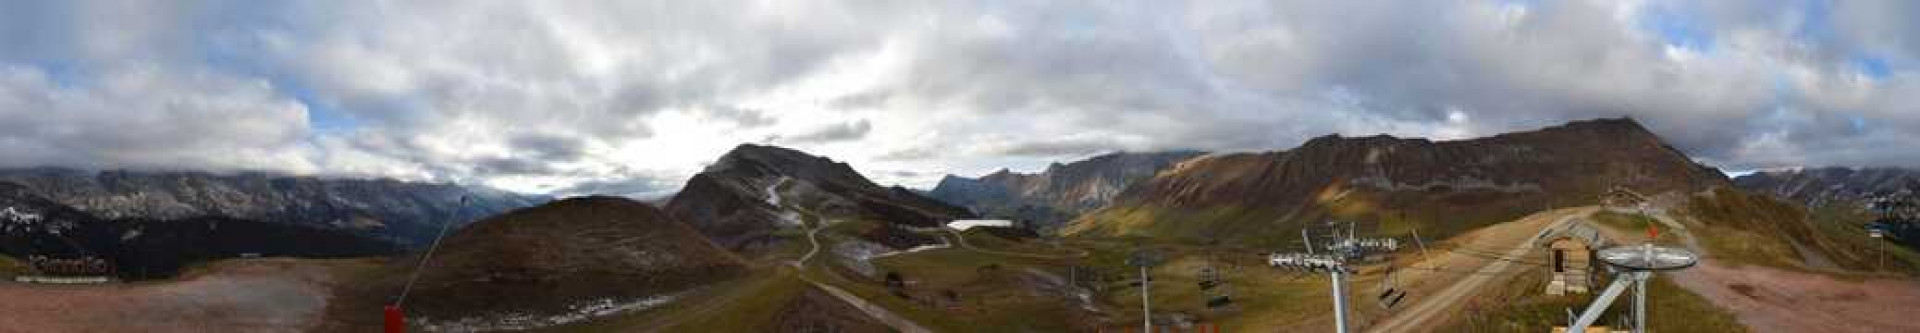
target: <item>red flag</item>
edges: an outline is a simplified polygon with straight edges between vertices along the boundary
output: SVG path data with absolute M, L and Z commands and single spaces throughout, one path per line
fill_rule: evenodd
M 394 305 L 388 305 L 384 307 L 385 326 L 384 333 L 405 333 L 406 324 L 402 313 L 398 307 Z
M 1657 226 L 1650 220 L 1648 228 L 1649 241 L 1657 239 L 1658 235 Z

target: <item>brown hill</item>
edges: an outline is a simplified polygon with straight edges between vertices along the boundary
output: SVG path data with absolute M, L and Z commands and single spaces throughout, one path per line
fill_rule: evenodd
M 690 224 L 723 246 L 738 250 L 762 248 L 778 240 L 772 233 L 784 227 L 797 227 L 802 223 L 799 210 L 806 209 L 805 215 L 825 218 L 881 221 L 883 227 L 908 226 L 934 226 L 952 219 L 972 217 L 967 210 L 940 202 L 899 187 L 883 187 L 869 180 L 844 163 L 785 148 L 747 144 L 739 146 L 693 177 L 666 207 L 673 216 Z
M 537 318 L 559 318 L 679 292 L 746 274 L 745 265 L 739 258 L 711 243 L 696 231 L 648 204 L 622 198 L 589 197 L 568 199 L 492 217 L 449 235 L 427 265 L 406 304 L 409 315 L 421 317 L 423 322 L 470 327 L 519 327 L 555 323 Z
M 1379 235 L 1405 235 L 1417 224 L 1423 237 L 1439 237 L 1494 222 L 1508 220 L 1546 207 L 1594 204 L 1612 186 L 1624 186 L 1642 193 L 1695 192 L 1730 183 L 1719 171 L 1697 164 L 1631 119 L 1602 119 L 1574 122 L 1560 126 L 1477 139 L 1439 142 L 1378 136 L 1354 138 L 1331 136 L 1316 138 L 1290 151 L 1213 155 L 1186 161 L 1122 192 L 1114 204 L 1077 219 L 1064 231 L 1074 235 L 1215 239 L 1267 245 L 1290 244 L 1304 224 L 1338 218 L 1366 223 Z
M 1173 151 L 1169 152 L 1139 153 L 1116 152 L 1066 164 L 1054 163 L 1042 172 L 1031 174 L 1014 173 L 1004 169 L 977 179 L 952 176 L 945 177 L 928 195 L 956 205 L 965 206 L 984 216 L 1031 222 L 1043 229 L 1053 229 L 1082 214 L 1107 205 L 1127 187 L 1177 163 L 1204 154 L 1196 151 Z

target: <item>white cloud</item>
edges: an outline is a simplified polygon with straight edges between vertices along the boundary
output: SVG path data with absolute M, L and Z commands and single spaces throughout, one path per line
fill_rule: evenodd
M 1201 1 L 1197 2 L 629 2 L 395 1 L 273 5 L 215 2 L 159 6 L 113 3 L 30 5 L 0 16 L 0 111 L 18 131 L 0 134 L 0 149 L 10 163 L 143 168 L 252 168 L 464 181 L 528 191 L 655 193 L 666 190 L 736 144 L 769 140 L 851 162 L 884 182 L 928 186 L 942 172 L 976 174 L 1006 167 L 1028 170 L 1101 151 L 1191 148 L 1219 150 L 1283 149 L 1328 132 L 1462 138 L 1596 117 L 1635 116 L 1684 150 L 1726 168 L 1751 169 L 1803 164 L 1920 166 L 1914 158 L 1885 152 L 1920 150 L 1919 74 L 1920 30 L 1897 0 L 1781 5 L 1715 1 L 1666 3 L 1600 1 L 1320 2 Z M 1859 57 L 1883 60 L 1890 75 L 1862 75 Z M 345 119 L 349 127 L 315 130 L 322 119 Z M 1672 19 L 1695 31 L 1662 31 Z

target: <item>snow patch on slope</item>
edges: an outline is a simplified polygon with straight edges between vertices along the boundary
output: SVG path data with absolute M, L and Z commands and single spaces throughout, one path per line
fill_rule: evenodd
M 780 192 L 779 188 L 790 182 L 792 178 L 783 176 L 765 188 L 766 198 L 766 203 L 777 211 L 779 221 L 782 226 L 800 226 L 804 224 L 799 213 L 788 209 L 782 205 L 783 196 Z
M 564 313 L 546 316 L 520 313 L 512 313 L 499 315 L 470 317 L 447 321 L 435 321 L 423 318 L 420 324 L 427 331 L 436 332 L 518 331 L 571 324 L 595 318 L 653 308 L 673 301 L 684 295 L 700 289 L 681 292 L 631 300 L 621 301 L 610 298 L 587 301 L 569 306 L 570 310 Z

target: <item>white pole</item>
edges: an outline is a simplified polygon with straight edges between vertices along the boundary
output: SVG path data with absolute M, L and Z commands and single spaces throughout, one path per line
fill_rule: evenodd
M 1148 276 L 1148 267 L 1144 265 L 1140 266 L 1142 283 L 1141 288 L 1143 312 L 1143 333 L 1149 333 L 1153 331 L 1151 322 L 1150 307 L 1150 282 Z
M 1343 278 L 1343 272 L 1344 268 L 1337 265 L 1331 273 L 1334 307 L 1336 319 L 1336 332 L 1340 333 L 1344 333 L 1348 332 L 1346 324 L 1346 309 L 1344 297 Z
M 1646 333 L 1646 304 L 1645 306 L 1647 282 L 1650 278 L 1651 272 L 1641 272 L 1635 274 L 1636 281 L 1634 307 L 1634 333 Z

